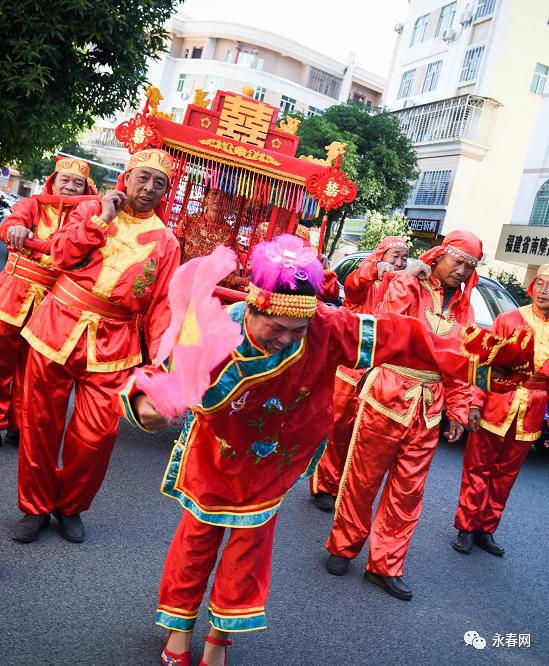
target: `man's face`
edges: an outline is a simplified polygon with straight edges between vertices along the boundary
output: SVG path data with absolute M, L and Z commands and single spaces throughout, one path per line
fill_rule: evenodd
M 125 173 L 126 194 L 129 205 L 137 212 L 149 212 L 159 205 L 166 191 L 168 183 L 168 178 L 163 172 L 149 167 L 137 167 Z
M 382 261 L 389 263 L 393 266 L 395 271 L 401 271 L 407 268 L 407 262 L 409 255 L 408 250 L 401 248 L 390 248 L 383 254 Z
M 302 339 L 305 335 L 311 320 L 310 318 L 304 318 L 285 316 L 259 314 L 248 310 L 248 314 L 246 321 L 249 332 L 258 345 L 264 349 L 268 354 L 274 354 L 295 343 Z
M 433 266 L 432 274 L 441 284 L 443 288 L 450 289 L 455 289 L 458 287 L 470 277 L 475 269 L 474 267 L 447 254 L 443 254 L 436 261 Z
M 532 288 L 533 298 L 535 304 L 540 311 L 546 316 L 549 314 L 549 276 L 545 275 L 538 275 Z
M 52 185 L 52 191 L 54 196 L 76 196 L 83 195 L 86 188 L 86 180 L 82 177 L 77 175 L 66 173 L 58 172 Z

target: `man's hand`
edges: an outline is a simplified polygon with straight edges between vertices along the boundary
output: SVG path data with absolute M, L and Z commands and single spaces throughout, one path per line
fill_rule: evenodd
M 479 408 L 473 407 L 469 411 L 468 421 L 466 429 L 469 433 L 477 432 L 480 427 L 481 416 Z
M 127 202 L 126 194 L 117 190 L 108 190 L 102 199 L 102 212 L 99 218 L 108 225 L 123 209 Z
M 430 267 L 426 264 L 419 260 L 412 263 L 408 262 L 407 268 L 402 271 L 406 274 L 409 274 L 413 276 L 418 277 L 418 279 L 426 279 L 430 276 L 432 272 Z
M 381 261 L 376 264 L 378 273 L 378 279 L 381 280 L 384 274 L 384 273 L 394 271 L 394 266 L 388 262 Z
M 459 423 L 456 419 L 451 419 L 449 422 L 449 429 L 443 434 L 448 440 L 450 442 L 455 442 L 460 438 L 464 431 L 464 426 Z
M 321 254 L 320 258 L 322 262 L 324 270 L 328 270 L 330 267 L 329 260 L 326 254 Z
M 155 431 L 165 427 L 171 424 L 171 419 L 156 411 L 152 403 L 148 397 L 144 394 L 136 397 L 134 403 L 135 410 L 143 427 L 149 431 Z
M 24 241 L 28 236 L 31 240 L 34 236 L 33 232 L 29 229 L 25 227 L 21 226 L 13 226 L 8 229 L 7 234 L 7 241 L 8 245 L 12 246 L 15 250 L 19 250 L 23 248 Z

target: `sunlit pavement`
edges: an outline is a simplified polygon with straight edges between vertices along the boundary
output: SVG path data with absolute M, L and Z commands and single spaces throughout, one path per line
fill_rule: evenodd
M 549 648 L 547 564 L 549 500 L 549 459 L 532 449 L 512 493 L 496 538 L 508 551 L 503 558 L 494 557 L 476 547 L 470 556 L 458 554 L 450 547 L 455 534 L 453 522 L 460 482 L 463 446 L 440 443 L 427 482 L 423 514 L 407 555 L 404 579 L 415 594 L 411 602 L 398 601 L 363 579 L 367 561 L 367 549 L 351 564 L 347 577 L 331 577 L 324 568 L 331 516 L 316 509 L 310 502 L 307 482 L 293 490 L 282 505 L 276 530 L 271 592 L 267 608 L 268 630 L 236 635 L 228 653 L 228 666 L 345 666 L 369 664 L 376 666 L 460 666 L 467 663 L 545 666 L 549 663 Z M 69 544 L 60 538 L 55 519 L 35 544 L 17 544 L 9 537 L 19 515 L 16 498 L 17 450 L 9 446 L 0 447 L 0 665 L 5 666 L 156 666 L 167 632 L 154 624 L 158 587 L 165 556 L 182 511 L 179 503 L 160 494 L 159 487 L 177 429 L 147 436 L 123 421 L 106 480 L 90 511 L 82 515 L 87 533 L 85 544 Z M 194 632 L 192 666 L 198 665 L 208 625 L 205 603 Z M 467 631 L 475 631 L 487 641 L 482 651 L 462 640 Z M 530 635 L 530 647 L 518 646 L 518 635 Z M 497 633 L 504 639 L 499 648 L 493 646 Z

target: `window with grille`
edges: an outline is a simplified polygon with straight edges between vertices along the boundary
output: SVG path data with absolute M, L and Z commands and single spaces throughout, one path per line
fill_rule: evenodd
M 189 92 L 191 84 L 191 74 L 180 74 L 177 88 L 177 92 Z
M 219 89 L 223 89 L 224 85 L 224 77 L 214 76 L 208 75 L 206 78 L 203 90 L 210 92 L 210 97 L 214 98 L 216 93 Z
M 485 46 L 484 45 L 467 50 L 464 62 L 459 81 L 471 81 L 476 79 L 478 75 L 482 58 L 484 52 Z
M 484 17 L 491 15 L 494 11 L 496 0 L 479 0 L 479 1 L 475 15 L 475 20 Z
M 243 66 L 251 68 L 253 63 L 254 56 L 252 52 L 240 51 L 239 50 L 238 55 L 237 64 Z
M 544 94 L 544 92 L 549 72 L 549 68 L 545 66 L 538 63 L 536 66 L 534 75 L 530 90 L 535 93 L 542 95 Z
M 546 181 L 537 192 L 530 220 L 530 225 L 549 225 L 549 181 Z
M 282 96 L 280 104 L 280 108 L 279 117 L 282 117 L 286 115 L 294 112 L 295 108 L 296 100 L 285 96 Z
M 426 15 L 419 17 L 416 21 L 414 26 L 411 40 L 410 47 L 423 42 L 430 14 L 426 14 Z
M 439 60 L 428 65 L 426 74 L 425 79 L 423 84 L 422 93 L 428 92 L 435 91 L 437 87 L 439 79 L 443 61 Z
M 185 109 L 172 107 L 170 112 L 174 114 L 172 122 L 176 123 L 181 124 L 183 121 L 185 114 Z
M 456 11 L 457 5 L 457 1 L 447 5 L 442 8 L 438 26 L 436 34 L 437 37 L 443 34 L 445 30 L 446 30 L 452 27 L 453 21 Z
M 410 96 L 416 69 L 414 69 L 403 73 L 399 89 L 397 96 L 397 99 L 401 99 Z
M 342 79 L 336 77 L 313 67 L 310 67 L 306 87 L 334 99 L 338 98 L 341 86 Z
M 308 107 L 307 117 L 317 116 L 321 114 L 321 110 L 315 107 L 311 106 Z
M 260 101 L 264 101 L 265 96 L 266 92 L 266 89 L 262 87 L 257 87 L 254 92 L 253 99 Z
M 420 180 L 415 200 L 415 205 L 444 205 L 451 174 L 451 170 L 443 171 L 426 171 L 421 174 Z

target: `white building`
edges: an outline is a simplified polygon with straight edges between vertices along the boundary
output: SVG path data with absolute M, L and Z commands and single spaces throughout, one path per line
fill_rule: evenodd
M 160 60 L 151 62 L 148 77 L 152 85 L 159 88 L 164 98 L 158 108 L 165 113 L 174 113 L 174 122 L 182 122 L 188 104 L 192 103 L 196 89 L 210 92 L 208 99 L 213 99 L 218 89 L 239 93 L 247 83 L 255 88 L 254 98 L 279 108 L 281 116 L 298 111 L 310 116 L 333 105 L 350 99 L 374 107 L 379 105 L 386 80 L 368 71 L 355 61 L 355 53 L 350 53 L 346 60 L 332 58 L 279 35 L 260 29 L 228 22 L 195 20 L 182 14 L 175 14 L 165 27 L 169 33 L 168 53 L 162 54 Z M 116 165 L 127 164 L 128 155 L 114 137 L 115 127 L 127 117 L 125 113 L 115 118 L 101 121 L 99 126 L 86 136 L 83 144 L 93 148 L 102 161 Z
M 549 64 L 549 7 L 544 0 L 460 0 L 444 3 L 439 0 L 410 0 L 409 16 L 405 23 L 395 26 L 400 35 L 383 101 L 400 119 L 402 131 L 408 135 L 416 147 L 421 173 L 405 209 L 406 214 L 413 219 L 438 222 L 439 233 L 446 234 L 455 229 L 467 229 L 478 235 L 484 243 L 485 261 L 493 264 L 502 226 L 510 222 L 541 100 Z

